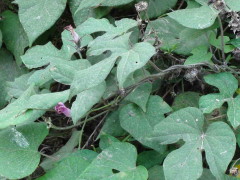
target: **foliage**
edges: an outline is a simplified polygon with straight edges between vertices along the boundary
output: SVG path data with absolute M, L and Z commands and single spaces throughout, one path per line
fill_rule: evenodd
M 240 176 L 239 164 L 240 122 L 239 68 L 240 52 L 239 34 L 240 30 L 240 0 L 130 0 L 30 0 L 19 0 L 11 1 L 3 0 L 0 14 L 0 174 L 0 179 L 30 179 L 111 180 L 193 180 L 214 179 L 218 180 L 233 179 Z

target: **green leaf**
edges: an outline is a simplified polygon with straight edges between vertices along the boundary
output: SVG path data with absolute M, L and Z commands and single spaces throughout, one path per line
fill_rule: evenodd
M 208 52 L 208 47 L 206 46 L 201 46 L 196 48 L 191 52 L 193 55 L 187 58 L 184 64 L 185 65 L 194 64 L 207 62 L 208 63 L 212 63 L 211 59 L 212 57 L 212 53 Z
M 161 0 L 157 0 L 159 1 L 153 0 L 146 0 L 147 3 L 148 1 L 148 7 L 146 11 L 147 12 L 147 16 L 146 18 L 145 12 L 141 14 L 145 20 L 147 17 L 151 19 L 154 18 L 156 18 L 160 16 L 167 11 L 175 6 L 177 2 L 177 0 L 167 0 L 169 1 Z M 140 0 L 136 1 L 138 2 L 142 1 Z
M 231 10 L 236 11 L 240 11 L 240 0 L 225 0 L 225 2 Z
M 33 74 L 29 77 L 28 82 L 29 85 L 33 84 L 40 87 L 41 86 L 42 86 L 46 83 L 50 81 L 52 79 L 51 76 L 51 71 L 50 73 L 51 66 L 47 66 L 45 69 L 35 70 L 37 71 L 33 72 Z
M 175 20 L 182 25 L 189 28 L 198 29 L 204 29 L 209 27 L 214 24 L 215 20 L 218 15 L 218 12 L 212 8 L 206 5 L 199 8 L 185 9 L 179 10 L 169 13 L 168 12 L 169 17 L 170 17 Z M 191 14 L 191 16 L 188 15 Z M 187 17 L 189 18 L 186 18 Z
M 209 166 L 212 173 L 217 179 L 221 179 L 221 178 L 225 171 L 228 165 L 227 162 L 230 162 L 230 158 L 231 160 L 233 156 L 234 155 L 236 142 L 234 133 L 232 132 L 231 128 L 224 123 L 222 122 L 218 122 L 210 124 L 205 134 L 205 140 L 203 143 L 204 148 L 206 153 L 206 158 Z M 224 141 L 224 145 L 223 147 L 223 143 Z M 219 173 L 222 172 L 222 174 Z
M 85 8 L 79 11 L 77 11 L 77 10 L 80 5 L 82 1 L 83 0 L 69 0 L 68 3 L 73 17 L 74 23 L 77 26 L 81 24 L 89 18 L 92 17 L 97 19 L 101 18 L 106 15 L 108 14 L 111 9 L 110 7 L 105 7 L 89 8 Z
M 25 92 L 15 101 L 0 111 L 0 129 L 2 129 L 12 125 L 16 125 L 28 122 L 34 121 L 40 117 L 45 113 L 45 111 L 51 108 L 57 104 L 59 102 L 66 102 L 68 98 L 69 94 L 68 90 L 66 91 L 54 93 L 32 95 L 36 93 L 33 91 L 34 87 L 30 86 L 26 92 Z
M 200 96 L 199 93 L 188 91 L 190 92 L 185 92 L 181 93 L 175 97 L 172 107 L 173 110 L 175 111 L 179 110 L 183 108 L 190 107 L 198 107 L 199 101 Z
M 212 94 L 208 94 L 204 96 L 201 97 L 199 101 L 199 105 L 203 112 L 204 113 L 210 113 L 215 109 L 220 108 L 226 101 L 228 104 L 228 109 L 227 113 L 228 119 L 233 127 L 236 128 L 240 125 L 240 120 L 239 115 L 240 111 L 239 104 L 239 99 L 240 97 L 233 98 L 233 96 L 238 87 L 238 81 L 232 74 L 227 72 L 222 72 L 224 73 L 215 74 L 211 74 L 204 77 L 205 81 L 209 84 L 218 88 L 219 89 L 219 93 Z
M 161 49 L 165 51 L 173 51 L 179 54 L 188 55 L 190 54 L 193 49 L 198 47 L 201 46 L 209 46 L 208 40 L 205 35 L 209 33 L 209 31 L 207 30 L 202 30 L 190 29 L 183 26 L 178 23 L 172 19 L 168 17 L 164 18 L 160 18 L 149 23 L 146 30 L 145 36 L 147 36 L 146 41 L 150 42 L 152 45 L 155 41 L 156 34 L 161 42 L 160 50 Z
M 114 137 L 107 134 L 103 134 L 105 135 L 101 135 L 100 138 L 99 147 L 103 150 L 111 146 L 113 143 L 120 142 L 117 138 Z
M 209 84 L 218 88 L 220 92 L 220 94 L 227 98 L 230 96 L 232 96 L 234 94 L 238 87 L 238 82 L 236 78 L 230 73 L 226 72 L 222 72 L 224 73 L 212 74 L 209 75 L 204 77 L 204 80 Z
M 33 173 L 36 168 L 37 168 L 40 161 L 40 154 L 38 151 L 39 146 L 47 135 L 48 134 L 48 130 L 45 124 L 41 123 L 31 123 L 23 125 L 9 128 L 0 131 L 0 162 L 1 160 L 0 169 L 0 174 L 10 179 L 20 179 L 25 177 Z
M 18 4 L 19 8 L 19 17 L 24 29 L 26 32 L 29 39 L 29 45 L 31 46 L 36 39 L 53 25 L 61 15 L 65 8 L 67 0 L 50 0 L 52 1 L 44 0 L 39 0 L 41 1 L 35 0 L 30 1 L 26 0 L 15 0 L 14 2 Z
M 200 180 L 213 180 L 217 179 L 214 177 L 209 169 L 204 168 L 203 170 L 203 174 L 202 175 L 199 179 Z
M 82 151 L 77 151 L 73 153 L 67 157 L 62 160 L 59 164 L 57 164 L 55 168 L 54 168 L 48 172 L 43 176 L 37 179 L 40 180 L 49 180 L 47 179 L 56 180 L 63 180 L 68 179 L 75 180 L 79 179 L 78 177 L 87 167 L 98 154 L 96 152 L 88 150 L 80 150 Z
M 104 82 L 100 84 L 87 90 L 80 92 L 82 93 L 77 94 L 77 98 L 76 99 L 73 103 L 71 109 L 71 115 L 73 123 L 76 124 L 78 120 L 80 120 L 95 104 L 99 102 L 99 101 L 103 95 L 106 89 L 106 83 Z
M 165 180 L 163 168 L 162 166 L 157 165 L 153 167 L 148 170 L 149 175 L 149 179 L 147 180 Z
M 90 56 L 95 55 L 99 55 L 108 50 L 112 52 L 113 55 L 117 56 L 121 56 L 121 59 L 117 67 L 117 78 L 119 83 L 119 87 L 122 88 L 124 83 L 129 75 L 138 69 L 139 69 L 145 65 L 148 61 L 155 53 L 155 49 L 151 44 L 144 42 L 139 43 L 135 44 L 131 49 L 131 47 L 129 43 L 129 38 L 131 33 L 126 34 L 114 39 L 110 39 L 105 41 L 97 41 L 93 43 L 89 44 L 90 49 L 89 49 L 88 53 Z M 146 53 L 142 54 L 143 50 Z
M 10 11 L 5 11 L 2 15 L 4 18 L 4 20 L 0 22 L 0 27 L 2 31 L 3 36 L 3 40 L 6 45 L 7 49 L 13 53 L 19 65 L 21 62 L 20 56 L 24 54 L 24 50 L 29 44 L 28 38 L 19 20 L 18 15 Z
M 54 62 L 63 60 L 62 54 L 60 52 L 51 42 L 48 43 L 42 46 L 35 46 L 30 49 L 22 56 L 21 57 L 24 64 L 30 69 L 34 68 L 38 68 L 48 64 L 51 62 Z
M 25 74 L 24 74 L 16 78 L 15 78 L 13 82 L 8 82 L 6 83 L 6 87 L 7 93 L 9 97 L 9 99 L 14 98 L 16 99 L 20 97 L 28 88 L 29 87 L 28 82 L 29 77 L 33 74 L 32 73 L 32 72 Z
M 125 99 L 126 100 L 136 104 L 137 105 L 145 112 L 146 112 L 146 106 L 150 95 L 152 90 L 152 84 L 150 83 L 145 83 L 141 85 L 134 89 Z
M 84 158 L 84 156 L 80 154 L 82 151 L 78 152 L 78 157 L 77 155 L 67 158 L 63 161 L 55 168 L 39 179 L 41 180 L 50 179 L 54 180 L 69 179 L 73 180 L 78 179 L 104 180 L 118 180 L 122 179 L 127 180 L 147 180 L 148 175 L 147 171 L 144 167 L 140 166 L 136 167 L 135 162 L 136 164 L 137 153 L 135 148 L 133 145 L 126 143 L 114 143 L 106 149 L 105 149 L 95 158 L 89 155 L 93 151 L 89 151 L 84 155 L 89 154 L 87 155 L 93 158 Z M 113 173 L 113 169 L 119 171 L 119 173 Z
M 216 37 L 215 33 L 211 33 L 210 38 L 209 36 L 209 40 L 210 44 L 219 49 L 222 49 L 222 40 L 221 36 L 217 38 Z M 225 36 L 223 37 L 224 41 L 224 52 L 227 53 L 232 52 L 234 50 L 234 46 L 230 45 L 227 45 L 227 44 L 230 40 L 231 39 L 227 36 Z
M 171 109 L 168 104 L 164 102 L 162 98 L 158 96 L 150 96 L 147 106 L 147 111 L 143 112 L 140 108 L 133 104 L 130 104 L 126 105 L 122 108 L 119 116 L 120 120 L 121 126 L 128 132 L 137 140 L 144 145 L 149 147 L 157 151 L 162 151 L 163 146 L 159 144 L 152 140 L 151 139 L 153 135 L 153 130 L 154 126 L 164 119 L 164 114 L 169 112 L 172 110 Z
M 235 38 L 237 39 L 232 39 L 228 42 L 237 48 L 240 47 L 240 38 Z
M 102 6 L 118 6 L 127 4 L 133 1 L 134 0 L 120 0 L 122 1 L 116 0 L 110 0 L 112 1 L 104 0 L 82 0 L 77 10 L 75 11 L 77 12 L 85 8 L 93 7 Z
M 158 164 L 162 164 L 162 163 L 165 158 L 167 154 L 168 153 L 164 151 L 164 150 L 163 148 L 163 152 L 160 153 L 153 150 L 149 151 L 144 151 L 138 155 L 137 162 L 138 165 L 141 165 L 147 168 L 148 169 L 149 169 L 154 166 Z
M 110 39 L 103 37 L 104 38 L 100 37 L 96 39 L 98 40 L 92 41 L 89 45 L 89 49 L 87 53 L 88 56 L 95 56 L 100 55 L 106 51 L 110 51 L 114 54 L 121 55 L 119 54 L 127 53 L 128 51 L 131 47 L 129 43 L 129 40 L 131 33 L 128 33 L 121 36 L 117 37 L 113 39 L 110 38 Z M 127 56 L 128 54 L 124 55 Z M 126 57 L 125 58 L 126 60 Z
M 142 42 L 143 43 L 138 43 L 131 49 L 128 52 L 121 54 L 121 60 L 118 65 L 117 70 L 117 77 L 119 84 L 120 88 L 123 88 L 123 85 L 129 75 L 138 69 L 142 68 L 149 60 L 155 53 L 155 49 L 152 45 L 148 43 Z
M 7 81 L 13 81 L 16 76 L 20 75 L 20 71 L 17 66 L 13 59 L 13 58 L 9 52 L 3 49 L 1 49 L 0 52 L 0 91 L 1 89 L 0 98 L 0 108 L 4 107 L 5 103 L 6 105 L 6 99 L 5 101 L 8 91 L 6 87 L 7 83 Z
M 120 110 L 121 109 L 119 109 L 114 111 L 108 115 L 102 128 L 100 134 L 106 134 L 111 135 L 115 137 L 122 136 L 125 134 L 125 130 L 121 127 L 120 122 L 119 116 Z
M 64 90 L 66 91 L 50 93 L 43 94 L 39 94 L 33 95 L 29 98 L 28 103 L 26 103 L 25 108 L 28 109 L 42 109 L 47 110 L 55 106 L 59 102 L 63 102 L 63 103 L 67 101 L 69 94 L 69 90 Z
M 86 60 L 81 59 L 81 60 L 70 61 L 66 63 L 65 61 L 60 61 L 51 63 L 52 67 L 50 69 L 51 75 L 54 80 L 61 83 L 66 85 L 70 85 L 72 82 L 74 78 L 75 73 L 80 70 L 86 69 L 86 68 L 90 67 L 90 63 Z
M 138 26 L 137 21 L 130 19 L 125 18 L 118 21 L 115 21 L 115 26 L 111 24 L 110 23 L 107 19 L 102 19 L 88 18 L 86 21 L 76 28 L 76 32 L 80 32 L 84 35 L 86 34 L 90 34 L 98 32 L 105 32 L 105 34 L 103 36 L 108 39 L 112 39 L 115 37 L 119 35 L 123 35 L 124 34 L 134 27 Z M 101 38 L 96 38 L 92 43 L 94 44 L 97 40 L 101 41 Z
M 115 75 L 115 73 L 110 73 L 106 79 L 106 81 L 107 87 L 105 92 L 103 96 L 103 99 L 107 99 L 108 98 L 115 94 L 119 89 L 118 90 L 118 85 Z M 113 71 L 117 68 L 113 68 L 113 70 L 111 71 Z
M 174 179 L 177 177 L 182 180 L 189 179 L 190 176 L 192 180 L 193 179 L 198 179 L 201 175 L 203 170 L 202 165 L 202 160 L 201 151 L 204 150 L 206 154 L 206 158 L 211 171 L 217 179 L 223 179 L 224 174 L 234 154 L 235 150 L 236 141 L 234 133 L 231 129 L 226 123 L 222 122 L 216 122 L 210 124 L 206 131 L 203 128 L 204 121 L 204 117 L 202 113 L 198 108 L 188 107 L 175 112 L 163 120 L 155 126 L 154 131 L 155 137 L 152 139 L 162 144 L 171 144 L 177 142 L 181 139 L 186 142 L 182 147 L 170 153 L 164 161 L 163 168 L 164 166 L 165 179 Z
M 108 58 L 86 69 L 78 71 L 75 75 L 73 81 L 71 85 L 70 92 L 70 97 L 71 97 L 91 88 L 98 85 L 104 81 L 110 72 L 114 65 L 116 60 L 116 56 L 112 56 Z

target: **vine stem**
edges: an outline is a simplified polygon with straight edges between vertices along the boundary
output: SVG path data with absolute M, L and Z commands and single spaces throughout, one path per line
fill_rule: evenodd
M 85 121 L 87 122 L 94 120 L 98 117 L 99 117 L 110 111 L 111 110 L 107 110 L 105 111 L 104 111 L 94 116 L 89 118 L 84 121 L 81 121 L 74 125 L 69 126 L 65 127 L 59 127 L 52 124 L 51 123 L 51 128 L 57 130 L 67 130 L 71 129 L 75 127 L 77 127 L 83 124 L 84 124 Z

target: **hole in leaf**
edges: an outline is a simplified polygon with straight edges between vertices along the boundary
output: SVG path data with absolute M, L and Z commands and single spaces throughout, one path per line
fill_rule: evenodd
M 112 172 L 115 174 L 121 172 L 117 170 L 115 170 L 117 169 L 112 169 Z

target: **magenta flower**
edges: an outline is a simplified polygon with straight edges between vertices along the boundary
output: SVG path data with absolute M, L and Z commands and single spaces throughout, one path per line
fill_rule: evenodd
M 71 117 L 71 110 L 64 105 L 64 103 L 60 102 L 55 106 L 55 111 L 59 114 L 63 114 L 67 117 Z

